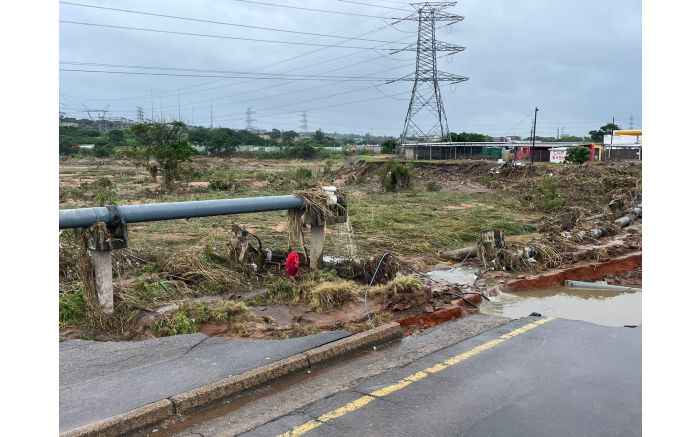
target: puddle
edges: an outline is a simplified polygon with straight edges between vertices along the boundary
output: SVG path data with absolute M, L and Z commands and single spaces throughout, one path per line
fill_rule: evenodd
M 466 267 L 460 267 L 458 268 L 443 270 L 434 270 L 425 274 L 431 278 L 431 279 L 459 284 L 462 285 L 473 285 L 476 278 L 477 269 Z
M 577 289 L 566 287 L 549 288 L 511 293 L 502 293 L 491 298 L 490 302 L 484 301 L 480 306 L 480 312 L 514 319 L 527 316 L 534 312 L 547 316 L 578 320 L 609 326 L 638 325 L 642 323 L 642 292 L 622 292 L 614 290 Z

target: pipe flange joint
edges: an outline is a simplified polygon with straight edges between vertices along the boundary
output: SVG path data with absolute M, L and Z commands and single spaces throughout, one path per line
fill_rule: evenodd
M 110 218 L 107 224 L 111 227 L 115 227 L 121 225 L 123 222 L 119 206 L 115 205 L 105 205 L 109 213 Z

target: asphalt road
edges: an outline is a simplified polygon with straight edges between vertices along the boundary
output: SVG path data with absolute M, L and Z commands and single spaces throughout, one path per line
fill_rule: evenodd
M 135 342 L 99 342 L 80 340 L 73 340 L 61 343 L 59 347 L 59 428 L 62 432 L 125 412 L 174 395 L 290 356 L 350 335 L 347 331 L 330 331 L 309 336 L 285 340 L 236 340 L 220 337 L 209 337 L 203 334 L 181 335 Z
M 617 328 L 561 319 L 527 318 L 511 322 L 425 356 L 406 365 L 389 370 L 276 418 L 243 434 L 247 436 L 269 436 L 294 431 L 294 435 L 315 436 L 580 436 L 641 436 L 642 418 L 641 328 Z M 203 436 L 236 434 L 231 429 L 201 426 L 197 431 Z

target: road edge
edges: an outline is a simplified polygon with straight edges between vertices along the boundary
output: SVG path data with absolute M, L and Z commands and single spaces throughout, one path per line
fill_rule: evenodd
M 167 420 L 172 420 L 180 416 L 193 413 L 200 409 L 210 406 L 217 401 L 236 395 L 299 371 L 310 368 L 341 356 L 403 337 L 403 332 L 399 323 L 392 322 L 363 332 L 346 337 L 266 365 L 178 394 L 114 416 L 60 433 L 60 437 L 118 436 L 133 432 L 148 426 L 153 426 Z

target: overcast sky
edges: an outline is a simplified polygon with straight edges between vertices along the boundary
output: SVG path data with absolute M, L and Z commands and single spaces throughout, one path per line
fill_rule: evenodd
M 247 108 L 254 110 L 255 126 L 264 129 L 300 130 L 301 111 L 307 111 L 309 130 L 400 135 L 413 83 L 402 81 L 386 84 L 385 80 L 413 73 L 416 52 L 389 52 L 416 41 L 417 21 L 404 21 L 393 26 L 390 19 L 407 16 L 412 8 L 399 0 L 307 0 L 258 0 L 263 4 L 232 0 L 164 1 L 102 1 L 76 0 L 77 3 L 251 26 L 328 35 L 318 36 L 184 20 L 60 4 L 60 19 L 66 21 L 316 45 L 304 45 L 173 34 L 60 23 L 60 69 L 72 69 L 206 76 L 254 74 L 250 79 L 60 71 L 60 110 L 71 116 L 85 116 L 82 106 L 93 109 L 108 108 L 108 116 L 135 119 L 137 106 L 142 106 L 146 118 L 152 117 L 178 118 L 178 86 L 180 96 L 179 117 L 188 122 L 208 127 L 212 111 L 214 125 L 244 129 Z M 585 0 L 578 2 L 555 0 L 462 0 L 447 11 L 466 17 L 462 22 L 436 32 L 439 40 L 467 47 L 463 52 L 438 59 L 439 70 L 469 77 L 469 81 L 441 87 L 450 130 L 485 133 L 494 136 L 529 135 L 534 107 L 539 106 L 537 135 L 554 136 L 558 132 L 581 135 L 615 118 L 623 128 L 629 127 L 631 115 L 635 128 L 641 128 L 641 2 L 637 0 Z M 277 7 L 268 4 L 284 5 L 340 12 L 344 14 Z M 321 79 L 317 76 L 344 76 L 346 81 Z M 127 66 L 160 67 L 156 69 L 131 68 Z M 112 64 L 99 66 L 73 63 Z M 363 38 L 343 39 L 331 36 Z

